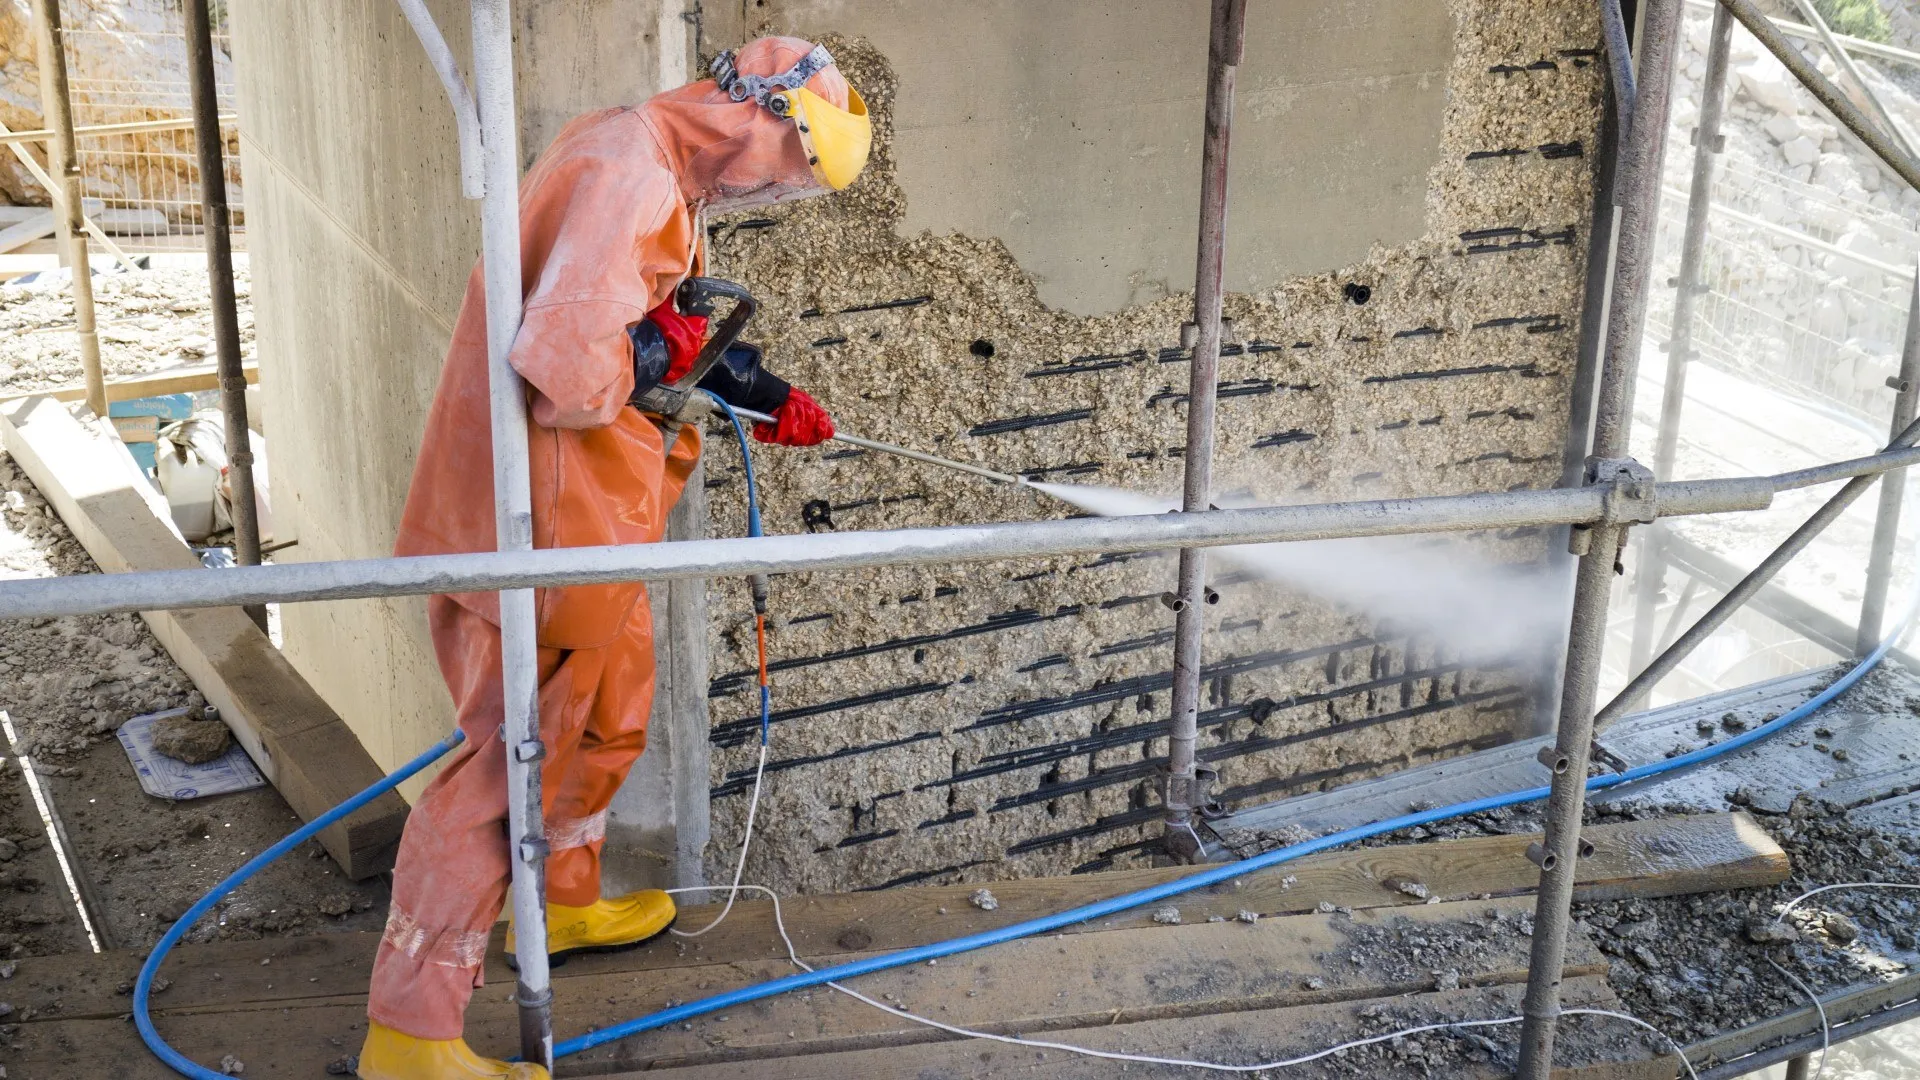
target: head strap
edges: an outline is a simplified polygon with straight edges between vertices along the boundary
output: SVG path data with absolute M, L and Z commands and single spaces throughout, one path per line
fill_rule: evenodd
M 744 102 L 750 98 L 765 107 L 774 108 L 769 101 L 771 95 L 803 87 L 814 75 L 835 64 L 833 57 L 823 45 L 815 45 L 811 51 L 786 72 L 769 76 L 745 74 L 736 70 L 734 50 L 725 50 L 713 59 L 710 68 L 718 86 L 737 102 Z M 787 115 L 783 110 L 774 109 L 781 115 Z

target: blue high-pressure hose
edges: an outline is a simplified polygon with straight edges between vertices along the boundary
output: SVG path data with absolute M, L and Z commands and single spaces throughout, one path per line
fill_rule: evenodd
M 784 993 L 949 956 L 1102 918 L 1223 882 L 1325 850 L 1407 828 L 1546 799 L 1551 788 L 1542 786 L 1409 814 L 1345 830 L 1202 871 L 1169 882 L 1042 917 L 957 938 L 758 983 L 669 1008 L 555 1044 L 555 1058 L 565 1057 L 633 1035 Z M 458 730 L 393 774 L 312 821 L 244 865 L 194 905 L 164 935 L 144 963 L 134 989 L 133 1015 L 143 1042 L 170 1068 L 196 1080 L 224 1080 L 222 1075 L 188 1060 L 159 1037 L 149 1014 L 151 984 L 163 960 L 191 926 L 243 881 L 327 827 L 420 771 L 462 742 Z M 1588 792 L 1604 790 L 1688 768 L 1736 752 L 1805 719 L 1851 688 L 1882 661 L 1904 630 L 1911 618 L 1828 688 L 1778 718 L 1724 742 L 1655 763 L 1587 780 Z M 744 426 L 725 402 L 718 402 L 733 423 L 746 463 L 750 535 L 761 535 L 755 481 Z M 762 683 L 762 739 L 766 738 L 769 696 Z
M 159 1059 L 180 1074 L 200 1080 L 228 1080 L 225 1075 L 196 1064 L 166 1043 L 156 1031 L 149 1012 L 153 981 L 166 955 L 195 923 L 213 909 L 217 903 L 261 869 L 285 855 L 320 832 L 410 778 L 465 741 L 463 733 L 457 729 L 442 740 L 406 764 L 401 769 L 326 812 L 246 863 L 193 905 L 165 933 L 145 961 L 136 980 L 133 997 L 133 1017 L 142 1040 Z

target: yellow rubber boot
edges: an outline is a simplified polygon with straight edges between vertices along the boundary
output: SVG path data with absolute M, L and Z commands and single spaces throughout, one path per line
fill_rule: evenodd
M 470 1049 L 463 1039 L 433 1040 L 416 1038 L 376 1023 L 370 1023 L 367 1036 L 359 1056 L 355 1074 L 363 1080 L 549 1080 L 549 1072 L 537 1063 L 509 1063 L 483 1058 Z
M 587 907 L 573 907 L 551 903 L 547 904 L 548 951 L 551 965 L 558 966 L 573 954 L 619 951 L 638 946 L 666 931 L 678 915 L 672 897 L 660 890 L 642 890 L 619 897 L 599 900 Z M 515 934 L 510 924 L 506 940 L 506 951 L 511 965 L 515 951 Z

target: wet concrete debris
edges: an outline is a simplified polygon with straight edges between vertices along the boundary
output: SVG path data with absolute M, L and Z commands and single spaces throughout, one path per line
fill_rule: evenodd
M 1258 913 L 1250 910 L 1242 909 L 1237 913 L 1236 917 L 1239 922 L 1250 924 L 1258 922 L 1261 916 Z
M 154 723 L 152 730 L 152 745 L 159 753 L 190 764 L 201 764 L 215 760 L 227 753 L 233 744 L 231 733 L 225 723 L 207 715 L 208 710 L 196 710 L 187 714 L 162 719 Z
M 969 902 L 975 907 L 984 911 L 995 911 L 999 906 L 999 902 L 993 893 L 985 887 L 981 887 L 973 892 L 969 898 Z
M 238 1076 L 245 1073 L 245 1066 L 243 1062 L 233 1055 L 229 1054 L 223 1056 L 219 1065 L 220 1072 L 227 1076 Z
M 1163 906 L 1152 913 L 1151 918 L 1154 923 L 1164 925 L 1179 925 L 1182 920 L 1181 911 L 1175 906 Z
M 1788 945 L 1796 943 L 1800 940 L 1800 934 L 1793 926 L 1765 916 L 1755 915 L 1747 920 L 1744 930 L 1745 937 L 1750 942 L 1761 945 Z
M 1840 912 L 1827 912 L 1821 918 L 1820 926 L 1830 940 L 1841 945 L 1848 945 L 1860 936 L 1860 927 L 1851 919 Z

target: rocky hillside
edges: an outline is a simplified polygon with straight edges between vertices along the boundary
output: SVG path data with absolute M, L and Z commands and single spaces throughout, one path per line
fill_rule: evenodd
M 177 0 L 61 0 L 76 121 L 80 125 L 183 116 L 189 113 L 187 59 L 182 31 L 184 17 Z M 191 136 L 181 132 L 82 140 L 88 196 L 117 201 L 180 200 L 182 190 L 191 194 L 196 173 L 191 160 Z M 39 74 L 29 0 L 0 0 L 0 122 L 16 130 L 42 127 Z M 0 199 L 17 204 L 46 205 L 47 195 L 11 154 L 0 153 Z M 223 54 L 216 54 L 217 82 L 231 85 L 231 61 Z M 237 134 L 231 134 L 229 154 L 238 157 Z M 184 210 L 190 217 L 198 210 L 189 204 Z

